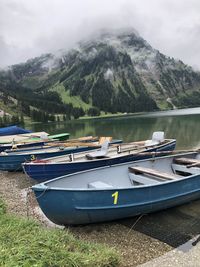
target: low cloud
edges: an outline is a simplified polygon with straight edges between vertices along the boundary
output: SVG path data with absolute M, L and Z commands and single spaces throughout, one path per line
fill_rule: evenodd
M 200 70 L 200 63 L 198 59 L 200 56 L 199 46 L 200 40 L 200 2 L 197 0 L 150 0 L 143 0 L 139 1 L 135 0 L 83 0 L 28 0 L 0 0 L 0 67 L 24 61 L 32 57 L 37 56 L 43 53 L 54 52 L 60 49 L 69 49 L 75 46 L 79 40 L 86 39 L 93 34 L 97 33 L 101 28 L 117 28 L 132 27 L 155 48 L 169 56 L 180 59 L 186 63 Z

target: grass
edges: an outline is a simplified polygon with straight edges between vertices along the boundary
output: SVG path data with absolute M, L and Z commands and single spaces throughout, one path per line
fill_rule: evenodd
M 164 101 L 158 101 L 157 104 L 158 108 L 162 111 L 163 110 L 168 110 L 173 108 L 171 106 L 168 102 Z
M 68 89 L 67 92 L 62 84 L 58 84 L 51 88 L 53 89 L 50 90 L 55 91 L 60 94 L 62 99 L 64 103 L 68 104 L 70 103 L 75 107 L 81 107 L 85 110 L 89 110 L 87 109 L 91 108 L 91 105 L 84 102 L 80 97 L 81 96 L 70 96 L 70 93 Z
M 98 116 L 85 116 L 78 118 L 82 120 L 91 119 L 96 119 L 107 118 L 120 117 L 130 115 L 134 115 L 139 113 L 119 113 L 121 112 L 116 113 L 112 114 L 114 113 L 110 113 L 100 112 L 102 113 Z
M 36 267 L 88 267 L 92 266 L 99 267 L 113 267 L 119 265 L 119 257 L 114 250 L 103 245 L 91 243 L 77 239 L 70 233 L 66 230 L 54 229 L 48 229 L 35 222 L 35 221 L 17 217 L 6 213 L 6 209 L 2 200 L 0 198 L 0 267 L 30 267 L 28 266 Z

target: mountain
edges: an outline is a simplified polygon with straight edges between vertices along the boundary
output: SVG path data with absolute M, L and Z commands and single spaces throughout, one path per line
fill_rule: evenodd
M 104 31 L 98 34 L 94 37 L 79 43 L 76 48 L 69 51 L 60 51 L 56 54 L 48 54 L 29 60 L 24 63 L 11 66 L 6 70 L 0 72 L 0 97 L 15 106 L 17 102 L 18 110 L 25 114 L 30 116 L 31 112 L 41 111 L 53 114 L 61 113 L 67 114 L 68 118 L 72 117 L 77 117 L 86 113 L 93 115 L 99 114 L 99 111 L 110 112 L 127 112 L 150 111 L 158 109 L 167 109 L 175 107 L 191 107 L 200 105 L 200 73 L 195 71 L 181 61 L 164 55 L 155 49 L 133 29 L 115 31 Z

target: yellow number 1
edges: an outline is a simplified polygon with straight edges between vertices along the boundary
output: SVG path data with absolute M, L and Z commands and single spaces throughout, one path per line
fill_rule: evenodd
M 117 204 L 118 200 L 118 191 L 116 191 L 116 192 L 112 194 L 112 196 L 114 199 L 114 204 Z

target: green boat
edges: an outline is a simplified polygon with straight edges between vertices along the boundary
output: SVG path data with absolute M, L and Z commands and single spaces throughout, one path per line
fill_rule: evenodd
M 55 139 L 59 141 L 64 141 L 68 139 L 69 139 L 70 134 L 68 133 L 59 133 L 61 134 L 49 135 L 48 138 L 51 139 Z
M 50 135 L 47 134 L 42 136 L 42 135 L 39 137 L 33 137 L 28 140 L 34 141 L 37 141 L 42 139 L 47 141 L 50 140 L 60 141 L 64 141 L 68 139 L 69 139 L 70 134 L 68 133 L 62 133 L 58 134 Z

